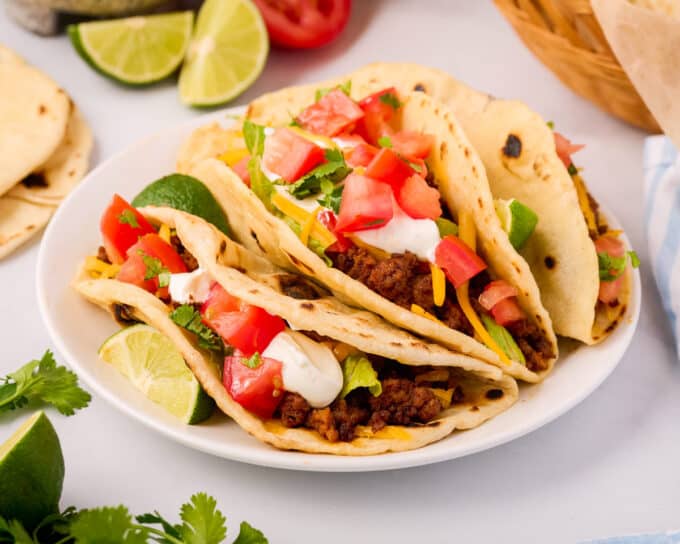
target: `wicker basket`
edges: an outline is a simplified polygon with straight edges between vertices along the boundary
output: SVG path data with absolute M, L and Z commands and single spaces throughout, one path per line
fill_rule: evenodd
M 612 52 L 592 10 L 589 0 L 494 0 L 496 5 L 512 25 L 526 46 L 566 85 L 578 94 L 588 99 L 607 112 L 645 130 L 656 133 L 661 131 L 656 121 L 645 105 Z

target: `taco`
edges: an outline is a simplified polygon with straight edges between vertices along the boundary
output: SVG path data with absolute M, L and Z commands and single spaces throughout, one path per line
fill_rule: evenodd
M 122 324 L 143 321 L 172 339 L 203 387 L 225 413 L 253 436 L 278 448 L 345 455 L 365 455 L 418 448 L 449 435 L 453 430 L 472 428 L 514 404 L 518 393 L 516 383 L 493 366 L 428 343 L 390 325 L 371 313 L 350 309 L 301 276 L 286 273 L 238 245 L 202 219 L 168 208 L 133 208 L 117 195 L 102 219 L 104 244 L 97 256 L 88 257 L 73 285 L 87 299 L 108 310 Z
M 181 149 L 177 167 L 189 167 L 189 173 L 204 182 L 229 213 L 236 240 L 286 269 L 300 271 L 329 287 L 335 294 L 351 304 L 371 310 L 391 322 L 460 352 L 495 364 L 514 377 L 535 383 L 547 376 L 557 356 L 557 345 L 549 316 L 541 304 L 540 295 L 528 265 L 514 250 L 499 222 L 482 165 L 451 112 L 421 93 L 398 93 L 393 87 L 366 94 L 368 86 L 353 78 L 331 88 L 294 88 L 263 96 L 250 105 L 242 129 L 241 143 L 219 151 L 219 145 L 238 133 L 238 129 L 225 130 L 215 125 L 196 132 Z M 190 155 L 201 149 L 222 160 Z
M 494 197 L 505 200 L 515 199 L 535 212 L 539 218 L 535 230 L 521 246 L 520 252 L 530 266 L 557 334 L 571 337 L 591 345 L 603 339 L 623 320 L 630 296 L 631 282 L 629 259 L 635 266 L 637 259 L 631 251 L 627 253 L 618 231 L 610 229 L 606 219 L 571 159 L 571 154 L 584 146 L 574 145 L 522 102 L 497 99 L 468 87 L 442 71 L 418 65 L 378 63 L 361 68 L 350 77 L 373 90 L 392 84 L 401 92 L 418 91 L 427 94 L 453 110 L 484 165 Z M 306 93 L 314 92 L 310 85 Z M 263 107 L 255 103 L 251 108 Z

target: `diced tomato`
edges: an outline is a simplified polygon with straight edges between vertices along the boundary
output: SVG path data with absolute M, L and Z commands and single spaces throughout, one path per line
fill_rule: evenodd
M 393 149 L 404 156 L 416 158 L 424 158 L 428 156 L 434 143 L 434 136 L 428 134 L 412 131 L 399 131 L 391 136 L 390 138 Z
M 122 265 L 116 276 L 116 280 L 123 282 L 132 284 L 152 293 L 155 293 L 157 288 L 157 282 L 153 279 L 145 280 L 146 270 L 146 265 L 141 255 L 131 255 Z
M 612 257 L 617 258 L 625 256 L 625 248 L 623 242 L 619 239 L 610 235 L 605 235 L 599 237 L 595 242 L 596 253 L 606 253 Z M 623 287 L 623 274 L 614 280 L 610 281 L 600 281 L 598 299 L 606 304 L 617 300 Z
M 201 307 L 201 314 L 204 322 L 221 336 L 225 342 L 239 350 L 247 357 L 257 352 L 261 352 L 267 347 L 274 336 L 285 329 L 285 321 L 277 316 L 273 316 L 261 308 L 247 304 L 232 296 L 223 289 L 220 284 L 215 283 L 211 288 L 208 298 Z
M 345 159 L 348 165 L 354 168 L 361 166 L 366 167 L 376 155 L 379 151 L 377 148 L 367 143 L 361 143 L 345 152 Z
M 227 356 L 224 361 L 223 384 L 230 396 L 245 409 L 264 419 L 270 419 L 278 406 L 283 396 L 282 362 L 269 358 L 260 358 L 260 364 L 253 369 L 246 365 L 247 357 L 239 356 Z
M 393 193 L 391 187 L 387 184 L 359 174 L 353 173 L 346 178 L 336 227 L 336 232 L 351 232 L 379 227 L 391 220 L 393 213 Z
M 398 94 L 395 87 L 389 87 L 368 96 L 359 101 L 359 105 L 363 111 L 377 114 L 385 121 L 389 122 L 394 116 L 397 110 L 394 107 L 394 103 L 399 101 Z
M 156 232 L 150 224 L 140 213 L 119 195 L 115 194 L 110 204 L 101 218 L 100 225 L 104 246 L 110 260 L 116 265 L 125 262 L 127 250 L 144 234 Z
M 617 301 L 623 288 L 624 276 L 622 275 L 612 281 L 600 281 L 598 295 L 598 299 L 604 303 L 608 304 Z
M 250 186 L 250 175 L 248 169 L 248 163 L 251 157 L 249 154 L 239 161 L 230 167 L 241 179 L 249 188 Z
M 460 287 L 464 283 L 488 267 L 485 262 L 468 246 L 459 238 L 453 235 L 448 235 L 442 239 L 435 250 L 435 264 L 441 268 L 445 273 L 447 277 L 456 288 Z
M 355 131 L 365 139 L 369 143 L 373 145 L 377 145 L 381 137 L 386 136 L 391 138 L 394 135 L 395 131 L 387 120 L 383 116 L 382 112 L 370 111 L 366 111 L 363 118 L 357 122 Z
M 346 130 L 363 117 L 364 113 L 360 107 L 340 89 L 333 89 L 318 101 L 305 109 L 297 118 L 297 122 L 304 128 L 316 134 L 328 136 L 334 136 Z
M 428 173 L 428 169 L 426 164 L 424 160 L 420 158 L 410 157 L 405 157 L 405 159 L 410 165 L 413 170 L 418 174 L 425 178 L 426 178 Z
M 265 139 L 263 161 L 266 168 L 279 175 L 288 183 L 293 183 L 325 160 L 324 150 L 320 147 L 287 128 L 280 128 Z
M 397 191 L 404 181 L 415 173 L 413 169 L 396 153 L 392 149 L 386 148 L 382 148 L 372 160 L 366 169 L 365 175 L 374 179 L 387 183 Z
M 504 299 L 517 296 L 518 292 L 516 288 L 504 280 L 495 280 L 487 284 L 478 299 L 481 306 L 490 311 L 494 306 Z
M 428 185 L 424 178 L 418 174 L 414 174 L 405 180 L 401 186 L 394 192 L 399 205 L 410 217 L 418 219 L 435 219 L 441 216 L 442 212 L 440 201 L 440 194 L 438 190 Z
M 557 154 L 567 168 L 572 164 L 571 155 L 576 152 L 584 148 L 585 144 L 574 144 L 558 132 L 554 132 L 554 136 Z
M 340 233 L 336 231 L 337 219 L 334 213 L 329 210 L 322 210 L 317 216 L 318 221 L 336 236 L 336 241 L 326 249 L 326 251 L 340 253 L 345 252 L 353 245 L 352 241 Z
M 499 302 L 491 309 L 491 313 L 495 321 L 501 326 L 505 326 L 525 318 L 525 314 L 518 304 L 516 298 L 505 298 Z

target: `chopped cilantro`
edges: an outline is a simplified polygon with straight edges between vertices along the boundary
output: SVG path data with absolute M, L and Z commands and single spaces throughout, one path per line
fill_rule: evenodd
M 262 363 L 261 357 L 259 353 L 255 352 L 250 358 L 245 358 L 245 357 L 241 359 L 242 364 L 243 364 L 249 368 L 252 369 L 258 368 Z
M 198 337 L 198 343 L 199 347 L 225 355 L 228 350 L 225 345 L 220 336 L 202 322 L 201 314 L 192 306 L 185 304 L 176 308 L 169 316 L 174 323 L 194 334 Z
M 392 93 L 387 93 L 380 95 L 379 100 L 383 103 L 390 106 L 396 110 L 400 108 L 401 104 L 397 96 Z
M 298 122 L 297 118 L 291 116 L 292 118 L 288 126 L 297 127 L 302 128 L 301 124 Z
M 127 224 L 134 228 L 139 228 L 138 220 L 134 212 L 130 209 L 126 209 L 119 215 L 118 220 L 120 224 Z
M 144 279 L 147 280 L 158 278 L 159 283 L 159 287 L 168 287 L 170 276 L 169 270 L 162 264 L 161 259 L 148 255 L 141 249 L 136 252 L 141 256 L 146 268 Z
M 325 196 L 317 200 L 318 203 L 326 208 L 331 209 L 335 214 L 339 213 L 340 206 L 342 198 L 342 194 L 344 189 L 344 184 L 340 184 L 336 186 L 329 184 L 321 183 L 321 189 Z
M 628 256 L 630 257 L 631 263 L 632 268 L 637 268 L 640 266 L 641 262 L 636 252 L 631 250 L 627 252 Z
M 630 258 L 632 268 L 639 268 L 640 262 L 638 255 L 633 251 L 628 251 L 624 256 L 618 257 L 613 257 L 605 252 L 599 252 L 598 254 L 599 276 L 600 280 L 606 282 L 613 281 L 619 278 L 625 271 L 627 258 Z
M 572 176 L 574 176 L 578 174 L 578 170 L 577 169 L 573 163 L 570 163 L 569 167 L 568 168 L 568 173 Z
M 402 157 L 413 170 L 420 174 L 424 173 L 422 165 L 418 163 L 412 161 L 404 157 Z
M 351 88 L 351 80 L 349 80 L 333 88 L 320 88 L 316 90 L 315 95 L 315 102 L 317 102 L 324 96 L 330 92 L 334 89 L 338 89 L 342 91 L 345 95 L 350 96 Z
M 555 125 L 553 121 L 549 121 L 546 123 L 548 127 L 552 130 L 554 130 Z
M 325 149 L 325 156 L 326 162 L 315 168 L 289 187 L 289 192 L 298 199 L 302 199 L 321 191 L 321 184 L 325 181 L 325 185 L 328 189 L 328 183 L 334 184 L 342 180 L 351 172 L 351 168 L 347 165 L 341 151 L 334 149 Z
M 391 139 L 387 136 L 382 136 L 378 139 L 378 143 L 380 147 L 388 148 L 392 148 L 392 144 Z

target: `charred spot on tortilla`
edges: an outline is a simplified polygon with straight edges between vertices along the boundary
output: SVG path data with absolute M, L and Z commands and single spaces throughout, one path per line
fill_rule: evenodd
M 258 247 L 262 252 L 266 254 L 266 252 L 259 241 L 259 240 L 256 233 L 255 234 L 254 230 L 250 229 L 250 234 L 256 243 Z
M 482 197 L 478 197 L 477 202 L 480 209 L 483 208 L 483 202 L 481 198 Z
M 466 158 L 469 158 L 470 152 L 469 148 L 467 147 L 465 147 L 464 150 L 464 154 Z
M 312 303 L 306 302 L 304 302 L 300 304 L 300 307 L 306 310 L 310 310 L 310 311 L 314 309 L 314 305 Z
M 444 141 L 440 144 L 440 157 L 442 160 L 447 152 L 447 143 L 448 142 Z
M 551 270 L 557 265 L 555 258 L 551 256 L 546 256 L 544 260 L 545 267 Z
M 45 105 L 41 104 L 39 106 L 39 115 L 44 115 L 47 111 L 47 109 Z
M 25 177 L 21 182 L 26 188 L 42 187 L 43 188 L 48 187 L 48 184 L 43 172 L 35 172 L 37 173 L 32 173 Z
M 259 292 L 259 290 L 255 288 L 256 289 L 251 289 L 249 292 L 249 293 L 254 294 L 258 294 Z
M 474 412 L 479 411 L 480 407 L 475 405 L 470 408 L 470 411 Z
M 513 134 L 509 134 L 507 138 L 504 146 L 502 149 L 503 154 L 508 157 L 514 158 L 518 158 L 521 154 L 522 148 L 522 143 L 519 137 Z
M 426 90 L 425 86 L 421 83 L 416 83 L 413 88 L 414 91 L 419 92 L 426 92 Z
M 321 298 L 321 295 L 318 288 L 313 283 L 298 275 L 294 274 L 280 274 L 277 278 L 280 289 L 284 294 L 292 298 L 302 300 L 315 300 Z
M 391 341 L 390 344 L 391 345 L 395 347 L 401 347 L 403 343 L 395 341 Z
M 503 397 L 504 393 L 501 389 L 491 389 L 487 391 L 485 395 L 487 399 L 491 400 L 495 400 L 499 399 Z
M 118 303 L 114 303 L 113 307 L 113 311 L 114 315 L 116 321 L 122 325 L 127 325 L 139 322 L 140 321 L 133 316 L 134 309 L 127 305 Z

